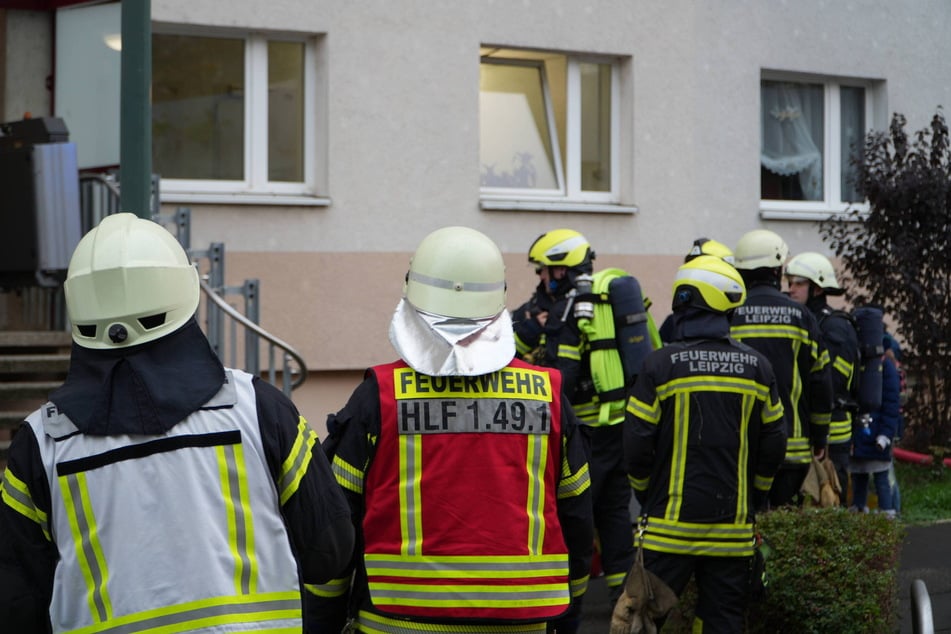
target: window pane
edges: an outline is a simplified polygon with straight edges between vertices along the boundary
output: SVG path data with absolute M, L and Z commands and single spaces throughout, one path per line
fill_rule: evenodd
M 270 181 L 303 182 L 304 145 L 304 44 L 297 42 L 268 42 L 268 177 Z
M 774 199 L 820 201 L 824 199 L 823 168 L 823 134 L 824 128 L 823 95 L 824 87 L 820 84 L 810 84 L 764 80 L 761 85 L 761 195 L 763 199 Z
M 841 188 L 843 201 L 850 202 L 859 202 L 864 200 L 864 196 L 859 193 L 858 183 L 854 182 L 856 170 L 851 161 L 852 156 L 861 157 L 865 131 L 865 88 L 844 86 L 840 90 L 841 112 Z
M 611 191 L 611 65 L 583 63 L 580 65 L 581 85 L 581 189 L 587 191 Z
M 164 178 L 244 180 L 244 40 L 232 39 L 153 34 L 152 99 L 153 169 Z
M 482 63 L 480 71 L 480 157 L 482 186 L 545 189 L 559 188 L 555 169 L 540 66 Z

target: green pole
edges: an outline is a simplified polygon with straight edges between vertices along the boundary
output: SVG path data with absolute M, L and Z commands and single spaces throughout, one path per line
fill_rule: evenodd
M 120 99 L 120 210 L 134 213 L 143 218 L 151 218 L 151 106 L 150 102 L 151 82 L 151 45 L 150 0 L 121 0 L 121 35 L 122 39 Z

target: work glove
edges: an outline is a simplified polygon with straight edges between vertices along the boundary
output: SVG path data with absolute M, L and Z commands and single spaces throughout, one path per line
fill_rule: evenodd
M 891 442 L 889 438 L 884 435 L 878 435 L 876 438 L 876 443 L 882 452 L 889 446 Z

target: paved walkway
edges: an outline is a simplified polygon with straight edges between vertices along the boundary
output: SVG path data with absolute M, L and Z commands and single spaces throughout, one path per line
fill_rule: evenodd
M 910 596 L 912 581 L 920 578 L 926 585 L 932 606 L 932 617 L 935 633 L 951 633 L 951 521 L 921 526 L 909 526 L 903 543 L 898 578 L 900 601 L 900 634 L 913 634 L 912 607 Z M 612 607 L 608 603 L 604 577 L 591 580 L 585 600 L 585 618 L 579 634 L 608 634 Z

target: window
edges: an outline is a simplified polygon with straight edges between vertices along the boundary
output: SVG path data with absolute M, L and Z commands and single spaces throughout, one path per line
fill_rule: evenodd
M 619 196 L 619 65 L 617 60 L 586 58 L 554 53 L 482 47 L 481 52 L 480 77 L 480 173 L 483 208 L 510 208 L 518 201 L 618 204 Z M 490 201 L 508 201 L 493 206 Z
M 267 195 L 269 202 L 281 202 L 273 195 L 314 196 L 317 185 L 316 173 L 317 133 L 314 117 L 315 81 L 315 45 L 312 41 L 256 35 L 168 33 L 155 30 L 152 43 L 152 103 L 153 171 L 161 175 L 163 199 L 227 196 Z
M 860 150 L 871 119 L 871 101 L 867 84 L 816 80 L 795 81 L 783 78 L 764 78 L 761 82 L 761 207 L 766 217 L 784 212 L 798 214 L 843 210 L 850 202 L 861 203 L 864 199 L 854 181 L 853 153 Z

